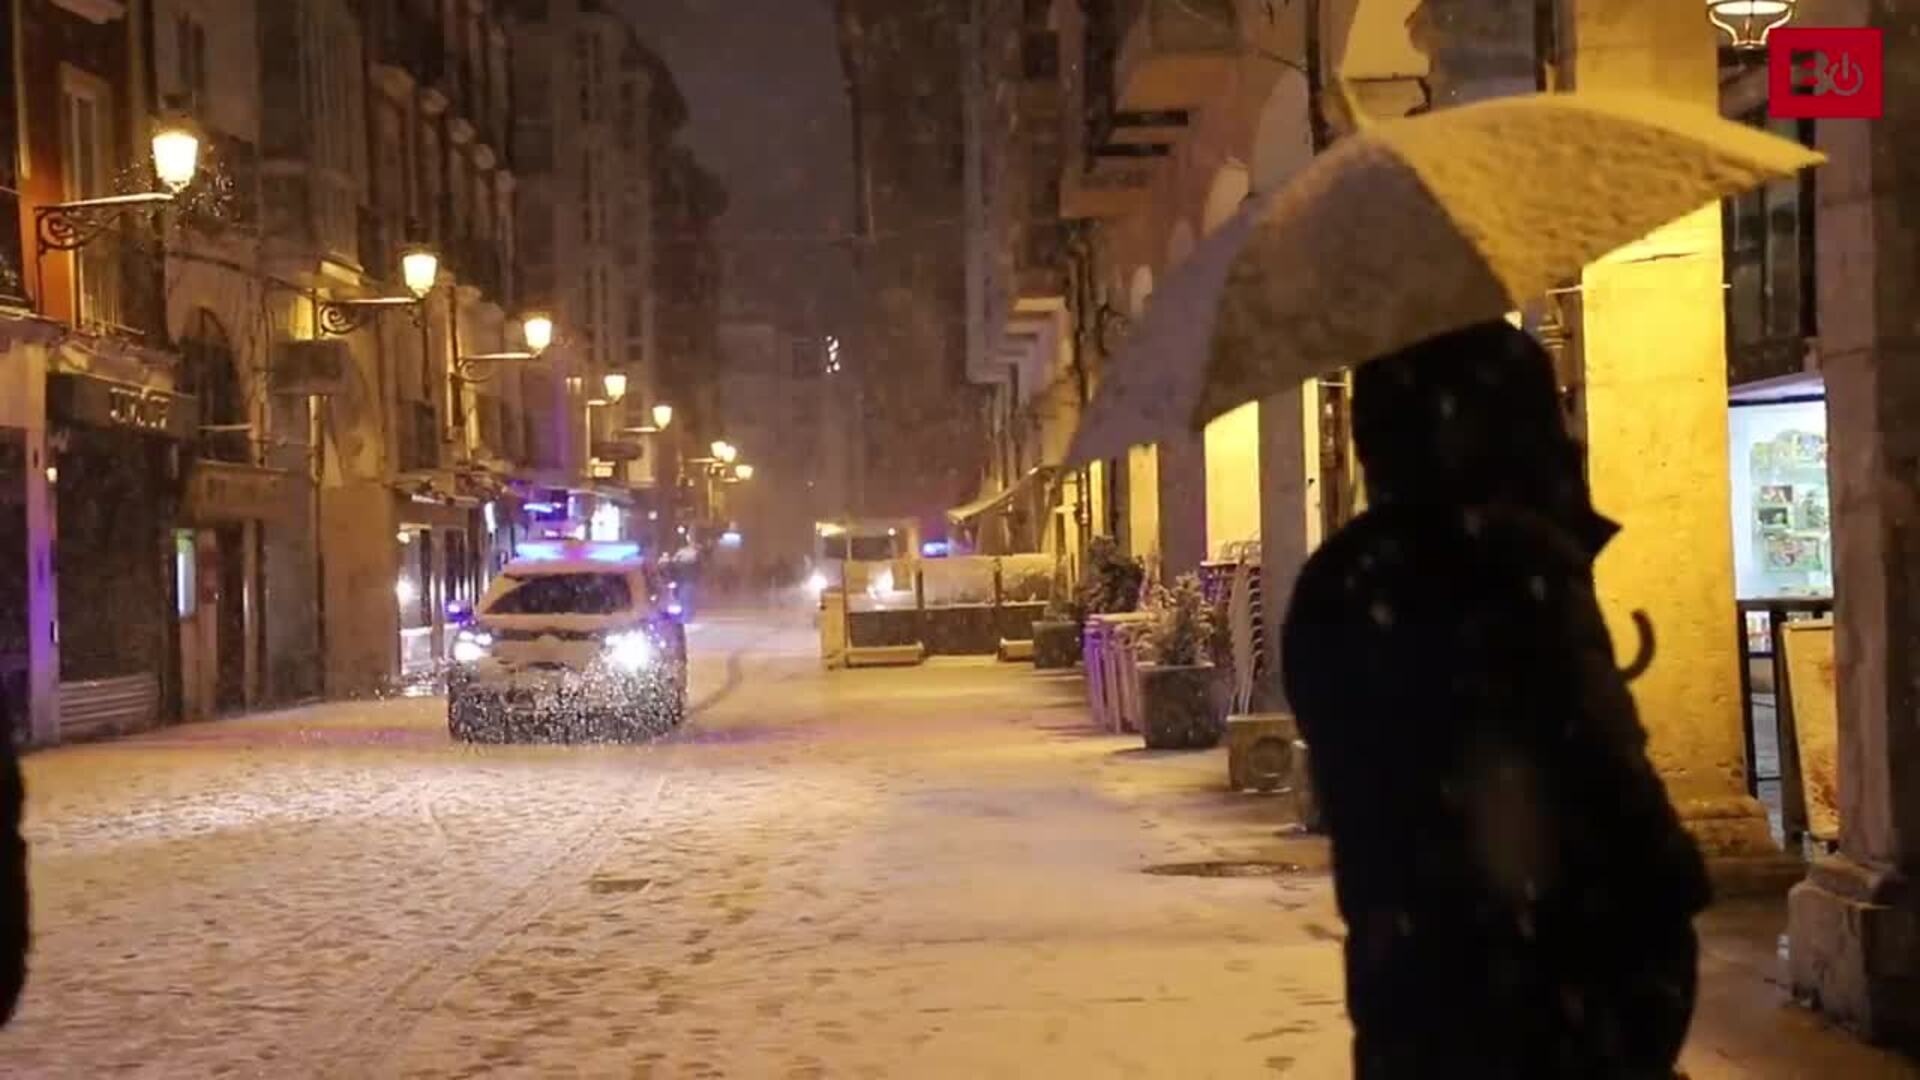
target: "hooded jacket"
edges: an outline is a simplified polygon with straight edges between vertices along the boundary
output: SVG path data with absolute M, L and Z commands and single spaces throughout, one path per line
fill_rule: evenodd
M 1709 899 L 1704 867 L 1646 754 L 1646 739 L 1594 595 L 1592 562 L 1619 528 L 1591 506 L 1579 444 L 1566 434 L 1550 360 L 1530 337 L 1500 321 L 1442 337 L 1367 364 L 1355 373 L 1353 429 L 1370 508 L 1321 547 L 1301 572 L 1282 631 L 1282 679 L 1311 752 L 1313 778 L 1333 844 L 1336 893 L 1348 927 L 1347 970 L 1358 1076 L 1595 1077 L 1661 1075 L 1677 1053 L 1691 1012 L 1694 956 L 1689 920 Z

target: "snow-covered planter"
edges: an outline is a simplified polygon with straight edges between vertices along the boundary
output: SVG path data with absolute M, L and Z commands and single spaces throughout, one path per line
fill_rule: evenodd
M 1081 624 L 1067 620 L 1042 620 L 1034 623 L 1032 628 L 1034 648 L 1033 660 L 1036 670 L 1064 670 L 1073 668 L 1081 655 Z
M 1232 688 L 1230 668 L 1213 664 L 1214 610 L 1195 574 L 1181 576 L 1171 588 L 1155 588 L 1149 605 L 1150 621 L 1138 647 L 1139 722 L 1147 747 L 1157 749 L 1207 748 L 1216 745 L 1224 735 Z
M 1141 730 L 1145 746 L 1151 749 L 1202 749 L 1218 745 L 1225 732 L 1225 716 L 1230 704 L 1231 682 L 1227 669 L 1210 664 L 1179 666 L 1143 664 L 1137 670 Z
M 1034 628 L 1046 612 L 1046 604 L 1042 602 L 1003 602 L 995 610 L 995 625 L 999 640 L 1029 642 L 1034 640 Z

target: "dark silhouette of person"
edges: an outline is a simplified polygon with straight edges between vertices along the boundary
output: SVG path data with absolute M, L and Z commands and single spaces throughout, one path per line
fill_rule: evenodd
M 1310 750 L 1310 770 L 1333 847 L 1336 895 L 1348 932 L 1344 955 L 1359 1080 L 1406 1077 L 1543 1078 L 1671 1078 L 1692 1015 L 1698 951 L 1691 920 L 1711 898 L 1704 864 L 1646 754 L 1646 738 L 1594 593 L 1592 562 L 1618 529 L 1591 506 L 1580 445 L 1566 432 L 1550 358 L 1526 333 L 1497 321 L 1434 339 L 1359 367 L 1354 376 L 1353 433 L 1370 505 L 1310 558 L 1295 587 L 1282 633 L 1283 683 Z
M 14 1013 L 25 984 L 27 955 L 29 947 L 29 890 L 26 847 L 21 830 L 23 816 L 24 790 L 15 739 L 15 708 L 10 696 L 0 687 L 0 1026 L 4 1026 Z

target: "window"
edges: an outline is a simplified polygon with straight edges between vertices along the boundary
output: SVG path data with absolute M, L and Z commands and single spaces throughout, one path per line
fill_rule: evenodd
M 177 618 L 183 621 L 192 618 L 197 612 L 198 603 L 197 562 L 195 535 L 193 531 L 176 529 L 174 533 L 174 568 L 176 611 Z
M 585 312 L 584 324 L 589 334 L 598 337 L 598 325 L 599 313 L 595 270 L 589 269 L 583 284 Z
M 1730 381 L 1737 384 L 1795 373 L 1803 368 L 1805 341 L 1815 335 L 1813 174 L 1809 172 L 1769 184 L 1723 203 L 1723 245 L 1727 279 L 1726 310 Z M 1813 122 L 1768 118 L 1761 111 L 1745 118 L 1748 123 L 1811 145 L 1813 138 Z
M 596 162 L 591 149 L 584 149 L 581 156 L 580 171 L 580 199 L 581 229 L 583 241 L 588 244 L 598 243 L 596 208 L 597 204 L 595 168 Z
M 182 13 L 175 21 L 175 61 L 177 84 L 191 107 L 198 108 L 208 100 L 207 86 L 206 41 L 205 29 L 196 16 Z
M 630 150 L 637 147 L 639 140 L 639 122 L 637 85 L 633 80 L 622 82 L 621 93 L 620 125 L 621 129 L 621 146 Z
M 66 199 L 73 200 L 97 197 L 111 193 L 108 163 L 112 158 L 112 109 L 108 90 L 100 79 L 67 67 L 62 72 L 61 149 Z M 74 258 L 74 312 L 78 326 L 96 331 L 120 325 L 119 292 L 119 244 L 104 240 L 81 249 Z
M 589 31 L 583 31 L 576 35 L 575 44 L 576 68 L 579 80 L 578 97 L 579 116 L 582 124 L 590 124 L 598 120 L 599 106 L 598 98 L 601 78 L 601 59 L 600 42 L 597 35 Z
M 487 608 L 487 615 L 613 615 L 629 610 L 633 604 L 632 592 L 626 578 L 620 574 L 558 573 L 507 579 L 514 584 Z

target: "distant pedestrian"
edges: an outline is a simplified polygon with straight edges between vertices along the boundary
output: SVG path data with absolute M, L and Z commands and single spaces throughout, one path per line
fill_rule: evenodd
M 1313 778 L 1332 840 L 1337 898 L 1348 927 L 1346 966 L 1357 1078 L 1459 1077 L 1489 1080 L 1671 1077 L 1692 1016 L 1698 948 L 1691 921 L 1710 899 L 1704 865 L 1646 754 L 1646 738 L 1594 594 L 1592 562 L 1618 528 L 1591 507 L 1579 445 L 1564 431 L 1550 359 L 1531 338 L 1501 321 L 1445 336 L 1362 366 L 1354 378 L 1353 429 L 1370 508 L 1328 541 L 1301 572 L 1283 630 L 1283 680 L 1311 751 Z
M 11 697 L 0 689 L 0 1027 L 12 1017 L 24 987 L 29 939 L 29 890 L 26 847 L 21 830 L 24 806 L 24 791 L 15 740 L 16 720 Z

